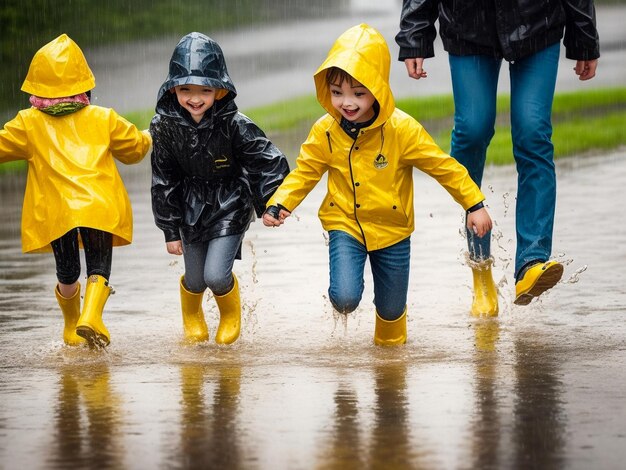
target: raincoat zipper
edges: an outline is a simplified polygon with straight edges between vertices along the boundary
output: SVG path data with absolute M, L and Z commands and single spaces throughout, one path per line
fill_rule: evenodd
M 363 238 L 363 242 L 366 252 L 368 251 L 367 246 L 367 242 L 364 231 L 360 223 L 357 212 L 357 203 L 355 187 L 355 183 L 353 174 L 352 163 L 351 158 L 353 150 L 358 139 L 355 139 L 352 144 L 348 156 L 348 160 L 350 172 L 350 176 L 353 190 L 353 203 L 355 220 L 358 226 L 360 231 Z M 330 135 L 328 131 L 327 134 L 330 144 Z

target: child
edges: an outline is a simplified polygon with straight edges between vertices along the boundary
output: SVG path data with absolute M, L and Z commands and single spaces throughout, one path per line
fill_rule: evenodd
M 111 109 L 90 105 L 90 92 L 95 86 L 95 79 L 80 48 L 64 33 L 39 50 L 34 56 L 21 90 L 30 94 L 31 109 L 23 110 L 0 131 L 0 161 L 27 160 L 28 170 L 22 216 L 22 244 L 24 253 L 54 252 L 58 282 L 55 293 L 65 321 L 63 338 L 66 345 L 76 346 L 87 342 L 92 347 L 104 347 L 110 343 L 110 336 L 102 320 L 103 309 L 111 291 L 109 284 L 113 246 L 129 245 L 132 240 L 132 212 L 129 198 L 113 158 L 128 164 L 140 162 L 150 148 L 151 138 L 147 132 L 143 133 Z M 80 285 L 78 281 L 81 270 L 79 247 L 84 247 L 88 279 L 82 312 L 80 308 Z
M 194 32 L 183 37 L 174 50 L 169 66 L 169 75 L 159 91 L 156 112 L 149 128 L 155 142 L 152 157 L 152 205 L 156 224 L 164 233 L 168 253 L 184 256 L 185 272 L 180 281 L 180 294 L 185 338 L 191 342 L 208 341 L 208 331 L 201 304 L 206 287 L 213 291 L 220 313 L 220 320 L 215 339 L 218 344 L 231 344 L 239 338 L 241 313 L 238 281 L 232 271 L 235 258 L 240 259 L 241 246 L 244 235 L 255 215 L 262 216 L 267 201 L 289 172 L 286 158 L 251 120 L 239 112 L 235 103 L 236 91 L 228 73 L 223 53 L 219 45 L 207 36 Z
M 484 197 L 463 166 L 441 150 L 417 121 L 396 108 L 389 84 L 390 54 L 384 38 L 370 26 L 363 24 L 347 29 L 337 40 L 314 76 L 318 100 L 328 113 L 316 122 L 302 147 L 294 169 L 269 201 L 263 223 L 268 226 L 281 225 L 328 170 L 328 191 L 318 212 L 323 228 L 329 232 L 330 283 L 329 296 L 334 308 L 343 314 L 356 309 L 362 297 L 364 265 L 369 255 L 373 275 L 376 312 L 374 342 L 379 345 L 395 345 L 406 343 L 406 305 L 410 260 L 410 235 L 414 229 L 413 192 L 412 172 L 415 167 L 434 177 L 468 212 L 467 224 L 479 237 L 488 232 L 493 224 L 483 204 Z

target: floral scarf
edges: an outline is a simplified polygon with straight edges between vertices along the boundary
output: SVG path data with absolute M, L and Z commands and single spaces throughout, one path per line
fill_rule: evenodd
M 32 106 L 47 114 L 55 116 L 63 116 L 77 111 L 90 104 L 89 99 L 86 93 L 67 97 L 55 98 L 45 98 L 32 95 L 29 100 Z

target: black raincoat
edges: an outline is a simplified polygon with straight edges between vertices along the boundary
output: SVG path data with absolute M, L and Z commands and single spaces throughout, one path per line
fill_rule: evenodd
M 433 42 L 436 36 L 435 21 L 439 19 L 439 30 L 445 50 L 454 55 L 487 55 L 514 61 L 542 50 L 564 38 L 567 58 L 577 60 L 591 60 L 599 57 L 599 44 L 593 0 L 586 0 L 403 0 L 400 29 L 395 39 L 400 48 L 399 60 L 410 58 L 428 58 L 434 56 Z
M 222 50 L 216 42 L 201 33 L 192 33 L 183 37 L 175 49 L 170 64 L 168 77 L 158 92 L 156 113 L 150 125 L 150 132 L 153 138 L 152 169 L 152 206 L 156 224 L 164 233 L 166 241 L 184 240 L 188 244 L 245 232 L 256 215 L 261 218 L 267 202 L 289 171 L 287 159 L 255 123 L 238 111 L 235 101 L 236 91 L 227 70 Z M 170 92 L 172 87 L 186 84 L 194 84 L 224 89 L 228 91 L 225 97 L 215 101 L 199 123 L 195 123 L 188 112 L 180 106 L 174 93 Z

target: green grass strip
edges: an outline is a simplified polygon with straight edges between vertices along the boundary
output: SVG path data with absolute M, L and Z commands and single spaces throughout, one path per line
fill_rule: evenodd
M 555 95 L 553 106 L 553 141 L 555 148 L 555 158 L 594 152 L 606 153 L 626 145 L 626 88 L 611 88 L 559 93 Z M 268 134 L 300 131 L 309 128 L 324 112 L 314 95 L 308 95 L 265 106 L 252 108 L 243 111 Z M 417 119 L 428 129 L 435 127 L 435 122 L 444 122 L 446 128 L 451 127 L 454 113 L 453 95 L 438 95 L 427 97 L 406 98 L 397 100 L 397 106 Z M 487 157 L 488 163 L 497 165 L 513 163 L 510 127 L 505 124 L 496 126 L 496 132 L 488 149 Z M 124 114 L 127 118 L 141 129 L 147 129 L 155 111 L 151 109 Z M 497 101 L 498 122 L 508 122 L 510 106 L 508 95 L 499 95 Z M 25 165 L 22 161 L 0 165 L 0 173 L 23 171 Z M 450 129 L 433 135 L 444 150 L 449 151 Z
M 605 153 L 626 145 L 626 132 L 624 124 L 626 120 L 626 110 L 588 118 L 578 117 L 574 119 L 558 122 L 553 125 L 553 133 L 552 140 L 555 150 L 555 159 L 569 156 L 586 154 L 591 152 L 598 153 Z M 487 152 L 487 164 L 501 165 L 514 163 L 510 126 L 497 126 Z M 450 144 L 451 132 L 449 130 L 438 134 L 435 138 L 446 152 L 450 152 Z

